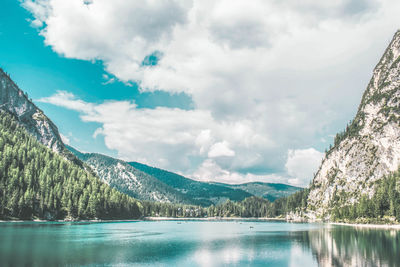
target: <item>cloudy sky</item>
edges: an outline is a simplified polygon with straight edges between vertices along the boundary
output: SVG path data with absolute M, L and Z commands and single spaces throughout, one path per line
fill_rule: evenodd
M 35 0 L 18 1 L 6 0 L 0 15 L 0 64 L 34 100 L 59 127 L 65 141 L 84 151 L 99 152 L 131 161 L 137 161 L 180 173 L 195 179 L 235 183 L 253 181 L 280 182 L 303 186 L 309 183 L 335 133 L 343 129 L 356 112 L 361 96 L 370 78 L 373 69 L 400 24 L 400 2 L 396 0 L 340 0 L 336 1 L 294 0 L 251 0 L 190 0 L 186 1 L 168 0 L 113 0 Z

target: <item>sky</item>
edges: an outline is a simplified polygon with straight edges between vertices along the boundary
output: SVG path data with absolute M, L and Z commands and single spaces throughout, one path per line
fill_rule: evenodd
M 287 183 L 298 186 L 308 186 L 334 136 L 353 118 L 373 70 L 400 24 L 400 2 L 396 0 L 340 0 L 336 1 L 286 0 L 282 1 L 242 0 L 150 0 L 146 1 L 100 0 L 25 0 L 21 1 L 3 0 L 0 12 L 0 65 L 49 117 L 56 123 L 65 142 L 84 152 L 98 152 L 129 161 L 136 161 L 179 173 L 197 180 L 236 183 L 255 181 Z

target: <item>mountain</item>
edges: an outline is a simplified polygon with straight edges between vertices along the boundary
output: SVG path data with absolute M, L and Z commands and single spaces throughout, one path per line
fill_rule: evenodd
M 214 183 L 216 184 L 225 186 L 234 189 L 239 189 L 249 193 L 255 196 L 264 198 L 270 200 L 268 201 L 273 201 L 279 198 L 289 196 L 303 188 L 288 185 L 286 184 L 273 183 L 253 182 L 248 183 L 238 184 L 228 184 Z
M 134 167 L 153 176 L 188 196 L 202 202 L 207 205 L 208 205 L 210 201 L 214 204 L 221 203 L 228 199 L 235 201 L 240 201 L 249 196 L 258 196 L 272 201 L 278 198 L 288 196 L 302 189 L 301 188 L 283 184 L 255 182 L 240 184 L 229 184 L 210 182 L 201 182 L 190 179 L 178 174 L 136 162 L 128 162 Z
M 139 163 L 129 163 L 98 154 L 90 154 L 82 153 L 70 147 L 67 148 L 63 143 L 56 125 L 29 99 L 27 94 L 22 91 L 2 69 L 0 69 L 0 109 L 11 115 L 18 125 L 22 127 L 39 142 L 83 170 L 89 173 L 94 177 L 97 175 L 106 183 L 112 187 L 137 199 L 164 202 L 197 205 L 207 206 L 224 202 L 228 199 L 234 201 L 241 201 L 253 195 L 245 190 L 222 184 L 217 184 L 195 181 L 179 175 L 159 169 L 150 167 Z
M 0 109 L 8 112 L 13 115 L 18 122 L 26 129 L 28 133 L 35 137 L 40 143 L 48 147 L 53 151 L 74 162 L 79 165 L 83 164 L 72 155 L 65 147 L 63 143 L 57 127 L 28 97 L 28 95 L 21 90 L 12 80 L 9 75 L 0 68 Z
M 173 203 L 207 206 L 224 202 L 229 199 L 235 201 L 240 201 L 252 195 L 242 190 L 229 188 L 221 185 L 217 185 L 195 181 L 171 172 L 166 171 L 135 162 L 127 162 L 96 153 L 82 153 L 72 147 L 66 146 L 70 151 L 87 165 L 91 167 L 98 176 L 109 185 L 116 189 L 140 200 L 144 200 Z
M 94 172 L 106 183 L 117 190 L 137 199 L 161 202 L 191 204 L 197 204 L 183 194 L 171 187 L 165 184 L 154 177 L 143 172 L 133 167 L 126 162 L 103 155 L 95 153 L 82 153 L 75 149 L 69 146 L 66 147 L 77 156 L 81 160 L 91 167 Z
M 98 218 L 111 219 L 136 218 L 140 216 L 140 204 L 134 199 L 110 187 L 104 183 L 88 168 L 66 148 L 55 125 L 28 97 L 11 79 L 4 71 L 0 68 L 0 218 L 9 218 L 30 219 L 34 218 L 49 219 L 85 219 Z
M 43 145 L 23 127 L 17 117 L 4 110 L 0 110 L 0 218 L 6 218 L 31 219 L 35 218 L 46 219 L 91 219 L 95 218 L 110 219 L 137 218 L 141 215 L 140 210 L 140 204 L 134 199 L 111 188 L 87 171 Z
M 337 134 L 333 146 L 327 153 L 312 182 L 308 198 L 308 216 L 313 219 L 318 218 L 329 219 L 334 208 L 342 207 L 346 205 L 358 203 L 362 199 L 370 199 L 376 192 L 376 188 L 380 180 L 399 169 L 400 157 L 400 30 L 395 35 L 378 64 L 375 68 L 371 79 L 363 96 L 354 120 L 349 124 L 344 132 Z
M 37 138 L 39 142 L 50 148 L 54 151 L 59 153 L 63 150 L 64 146 L 57 128 L 50 120 L 32 101 L 28 99 L 28 95 L 21 90 L 0 67 L 0 108 L 9 112 L 14 115 L 30 134 Z
M 248 197 L 254 196 L 253 195 L 241 189 L 231 188 L 225 184 L 219 184 L 197 181 L 190 179 L 178 174 L 136 162 L 129 162 L 130 165 L 146 173 L 155 177 L 164 183 L 174 188 L 194 201 L 204 206 L 222 203 L 229 199 L 233 201 L 241 201 Z

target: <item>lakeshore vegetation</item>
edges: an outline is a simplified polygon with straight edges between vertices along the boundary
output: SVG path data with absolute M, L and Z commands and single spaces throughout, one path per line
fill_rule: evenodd
M 103 183 L 96 177 L 92 176 L 89 172 L 60 156 L 38 142 L 35 138 L 28 134 L 24 128 L 20 126 L 14 117 L 3 110 L 0 114 L 0 217 L 9 218 L 30 219 L 34 218 L 55 219 L 75 218 L 84 219 L 96 218 L 111 219 L 136 218 L 140 216 L 140 203 L 134 199 L 114 189 Z

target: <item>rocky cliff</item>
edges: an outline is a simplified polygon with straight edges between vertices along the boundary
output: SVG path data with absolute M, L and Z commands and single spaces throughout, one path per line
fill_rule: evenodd
M 83 163 L 68 150 L 63 143 L 57 127 L 28 97 L 11 79 L 0 67 L 0 109 L 8 112 L 13 115 L 24 128 L 42 144 L 59 154 L 90 172 L 92 172 L 88 167 L 83 165 Z
M 398 31 L 389 45 L 380 61 L 374 70 L 372 78 L 364 94 L 356 116 L 353 121 L 349 124 L 344 132 L 337 134 L 334 145 L 328 152 L 313 180 L 308 199 L 308 214 L 311 219 L 318 218 L 329 219 L 331 209 L 335 206 L 356 203 L 364 193 L 370 198 L 374 193 L 375 182 L 386 175 L 398 170 L 400 161 L 400 31 Z
M 14 115 L 30 134 L 37 138 L 39 142 L 50 148 L 55 152 L 59 153 L 64 150 L 64 146 L 57 128 L 32 101 L 28 99 L 27 95 L 20 89 L 18 87 L 2 69 L 0 69 L 0 108 L 9 112 Z

